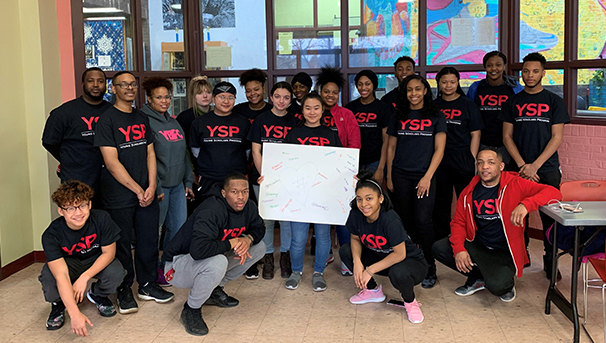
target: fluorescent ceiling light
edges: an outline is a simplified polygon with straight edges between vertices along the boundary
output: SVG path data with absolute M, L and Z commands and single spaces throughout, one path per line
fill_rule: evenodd
M 116 20 L 126 20 L 126 17 L 122 17 L 93 17 L 85 18 L 85 20 L 90 21 L 102 21 L 109 20 L 107 21 Z
M 170 7 L 174 10 L 180 10 L 182 9 L 182 5 L 180 4 L 171 4 Z
M 123 12 L 123 10 L 113 7 L 95 7 L 91 8 L 85 7 L 83 9 L 83 13 L 116 13 Z

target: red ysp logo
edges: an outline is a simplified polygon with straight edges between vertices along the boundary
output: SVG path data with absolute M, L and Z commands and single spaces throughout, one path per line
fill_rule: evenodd
M 180 131 L 177 129 L 170 129 L 172 130 L 157 131 L 164 136 L 167 141 L 172 142 L 183 140 L 184 138 Z
M 322 137 L 306 137 L 304 138 L 297 138 L 298 141 L 303 145 L 322 146 L 327 145 L 331 142 L 326 138 Z
M 366 244 L 371 248 L 380 249 L 387 244 L 387 241 L 385 237 L 377 235 L 371 234 L 365 234 L 361 236 L 361 241 Z
M 82 237 L 81 236 L 80 242 L 77 243 L 72 246 L 71 249 L 67 247 L 63 247 L 61 248 L 71 256 L 74 252 L 79 252 L 83 250 L 88 249 L 90 248 L 97 237 L 97 234 L 91 234 L 93 235 Z
M 519 113 L 519 116 L 524 116 L 522 115 L 529 116 L 541 116 L 541 113 L 548 113 L 550 109 L 549 105 L 547 104 L 543 104 L 529 103 L 521 106 L 517 104 L 516 105 L 517 108 Z M 523 111 L 526 110 L 525 114 Z
M 210 137 L 215 137 L 215 133 L 217 137 L 235 137 L 233 136 L 239 133 L 239 128 L 235 126 L 230 126 L 220 125 L 222 126 L 218 126 L 210 127 L 212 126 L 207 126 L 207 128 L 210 132 Z
M 496 207 L 495 205 L 497 201 L 497 199 L 490 199 L 486 200 L 482 200 L 478 203 L 477 199 L 473 201 L 476 208 L 477 214 L 495 214 L 496 212 Z
M 93 123 L 95 123 L 98 121 L 99 117 L 98 116 L 96 117 L 89 117 L 88 119 L 85 117 L 81 117 L 81 118 L 86 124 L 88 128 L 88 130 L 93 130 Z
M 224 229 L 224 234 L 222 238 L 222 241 L 224 241 L 229 237 L 234 238 L 238 237 L 243 234 L 246 230 L 246 226 L 239 228 L 228 229 Z
M 356 113 L 355 116 L 358 122 L 361 123 L 367 123 L 377 118 L 377 115 L 374 113 L 367 113 L 359 112 L 361 113 Z
M 492 106 L 502 106 L 502 104 L 508 100 L 508 96 L 506 95 L 484 95 L 486 96 L 479 95 L 482 107 L 487 105 Z
M 405 121 L 400 121 L 401 125 L 401 129 L 404 130 L 409 129 L 407 130 L 417 131 L 419 130 L 424 131 L 426 127 L 431 127 L 432 123 L 430 119 L 408 119 Z
M 125 136 L 125 142 L 129 142 L 131 138 L 131 134 L 133 135 L 132 139 L 135 140 L 143 139 L 145 137 L 146 127 L 144 124 L 134 124 L 136 125 L 132 125 L 128 126 L 126 130 L 123 128 L 118 128 L 120 132 L 122 132 Z
M 461 116 L 461 111 L 456 109 L 441 109 L 440 111 L 445 115 L 446 119 L 453 119 L 456 117 Z
M 271 125 L 272 126 L 263 125 L 265 132 L 265 137 L 281 138 L 285 138 L 286 135 L 291 128 L 292 127 L 287 127 Z

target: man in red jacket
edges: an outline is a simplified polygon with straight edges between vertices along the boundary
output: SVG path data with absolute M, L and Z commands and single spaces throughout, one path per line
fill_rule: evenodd
M 486 147 L 477 154 L 477 174 L 463 191 L 457 203 L 455 215 L 451 223 L 451 236 L 436 242 L 432 247 L 435 258 L 452 269 L 460 272 L 468 277 L 467 282 L 455 290 L 456 295 L 467 296 L 486 288 L 493 294 L 499 296 L 502 301 L 509 302 L 514 300 L 516 295 L 514 276 L 521 277 L 524 265 L 528 260 L 525 248 L 524 233 L 524 219 L 526 215 L 551 201 L 561 199 L 560 191 L 551 186 L 536 183 L 522 178 L 516 173 L 503 171 L 504 167 L 501 153 L 494 148 Z

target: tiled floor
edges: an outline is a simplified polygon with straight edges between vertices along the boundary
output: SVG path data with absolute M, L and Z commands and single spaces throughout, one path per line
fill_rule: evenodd
M 0 282 L 0 342 L 66 342 L 70 341 L 103 342 L 180 342 L 416 342 L 570 342 L 572 335 L 572 324 L 555 308 L 550 315 L 544 315 L 544 300 L 548 282 L 543 276 L 541 260 L 542 248 L 540 241 L 532 241 L 531 246 L 533 264 L 517 282 L 517 299 L 511 303 L 504 303 L 484 290 L 466 299 L 456 296 L 452 291 L 464 282 L 464 278 L 440 265 L 438 271 L 439 281 L 435 288 L 426 291 L 417 285 L 416 291 L 426 320 L 420 324 L 411 324 L 402 309 L 383 304 L 351 305 L 347 299 L 356 292 L 352 278 L 340 276 L 338 257 L 336 262 L 328 267 L 325 274 L 328 285 L 326 292 L 314 293 L 311 287 L 311 257 L 307 256 L 304 277 L 299 289 L 293 291 L 283 288 L 284 280 L 278 276 L 270 281 L 261 279 L 249 281 L 242 277 L 227 285 L 226 291 L 240 300 L 240 305 L 229 310 L 208 306 L 203 307 L 203 316 L 210 329 L 208 336 L 197 337 L 186 334 L 178 318 L 188 291 L 171 288 L 176 294 L 175 300 L 167 304 L 140 303 L 140 311 L 135 314 L 103 318 L 98 315 L 94 306 L 85 300 L 80 309 L 95 323 L 88 339 L 78 338 L 71 333 L 69 322 L 59 331 L 46 331 L 44 324 L 51 307 L 45 303 L 37 277 L 42 265 L 36 264 Z M 596 342 L 603 341 L 600 290 L 590 290 L 590 302 L 589 329 Z M 561 268 L 564 278 L 560 284 L 565 291 L 570 279 L 570 258 L 565 257 Z M 399 296 L 387 279 L 379 277 L 388 298 Z M 588 337 L 582 332 L 580 341 L 589 342 Z

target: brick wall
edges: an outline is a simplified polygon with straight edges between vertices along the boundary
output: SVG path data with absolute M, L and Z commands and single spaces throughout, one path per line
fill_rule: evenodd
M 599 126 L 567 124 L 564 129 L 564 134 L 563 141 L 558 151 L 563 175 L 562 181 L 581 180 L 606 180 L 606 126 Z

